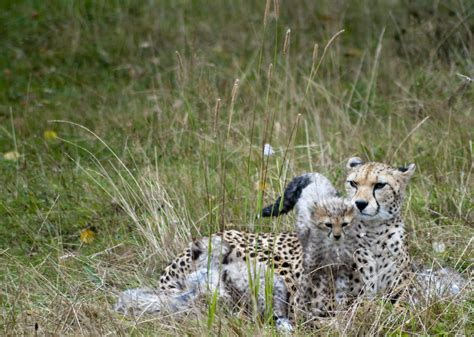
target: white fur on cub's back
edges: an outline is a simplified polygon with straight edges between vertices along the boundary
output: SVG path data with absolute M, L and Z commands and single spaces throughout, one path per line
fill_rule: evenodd
M 296 203 L 297 221 L 299 223 L 306 223 L 310 222 L 311 218 L 311 210 L 313 209 L 314 203 L 325 199 L 337 197 L 337 191 L 330 181 L 324 176 L 318 173 L 310 173 L 305 175 L 311 179 L 311 183 L 306 186 L 302 191 L 300 197 Z
M 337 191 L 328 179 L 319 173 L 308 173 L 296 177 L 291 180 L 286 187 L 283 194 L 277 198 L 275 202 L 267 206 L 262 209 L 261 216 L 266 217 L 275 217 L 290 212 L 295 206 L 304 212 L 306 208 L 305 203 L 331 197 L 337 196 Z

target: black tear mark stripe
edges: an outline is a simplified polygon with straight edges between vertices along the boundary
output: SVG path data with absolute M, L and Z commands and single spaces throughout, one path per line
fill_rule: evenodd
M 379 212 L 380 208 L 380 206 L 375 194 L 375 188 L 373 188 L 372 194 L 377 206 L 376 213 L 377 214 Z
M 280 215 L 285 214 L 292 210 L 299 199 L 304 188 L 308 186 L 311 182 L 311 174 L 305 174 L 295 178 L 289 183 L 284 192 L 283 197 L 283 203 L 280 211 L 280 206 L 282 199 L 280 195 L 274 203 L 266 207 L 262 211 L 262 217 L 275 217 Z

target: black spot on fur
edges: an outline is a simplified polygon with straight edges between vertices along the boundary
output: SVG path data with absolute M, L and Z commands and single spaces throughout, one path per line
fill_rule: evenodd
M 311 182 L 310 174 L 304 174 L 306 175 L 299 176 L 295 178 L 289 183 L 284 192 L 283 197 L 283 203 L 282 200 L 282 196 L 278 197 L 274 204 L 270 205 L 266 207 L 262 210 L 262 217 L 268 217 L 272 216 L 275 217 L 287 213 L 292 210 L 300 197 L 303 189 L 308 186 Z M 281 211 L 280 208 L 280 203 L 281 204 Z
M 222 262 L 225 265 L 230 264 L 232 261 L 230 254 L 231 256 L 230 252 L 229 254 L 226 254 L 223 259 Z

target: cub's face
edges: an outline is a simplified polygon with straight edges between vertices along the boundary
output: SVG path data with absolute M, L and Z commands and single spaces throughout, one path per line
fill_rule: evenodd
M 382 163 L 373 162 L 365 163 L 359 158 L 355 157 L 350 159 L 347 164 L 348 172 L 346 183 L 347 194 L 355 208 L 359 218 L 372 221 L 389 220 L 399 213 L 406 187 L 415 169 L 415 165 L 411 164 L 404 168 L 395 168 Z
M 328 198 L 330 199 L 325 199 L 314 204 L 312 215 L 313 227 L 315 227 L 315 232 L 320 233 L 326 233 L 329 238 L 333 240 L 338 241 L 345 236 L 344 230 L 350 226 L 355 215 L 355 210 L 351 203 L 341 198 Z
M 193 269 L 207 268 L 209 263 L 218 263 L 222 260 L 222 256 L 225 256 L 230 250 L 229 244 L 223 240 L 221 236 L 216 235 L 211 237 L 211 241 L 209 237 L 205 237 L 198 239 L 194 239 L 190 245 L 191 255 L 191 260 L 193 264 Z M 209 258 L 209 254 L 211 254 L 211 258 Z

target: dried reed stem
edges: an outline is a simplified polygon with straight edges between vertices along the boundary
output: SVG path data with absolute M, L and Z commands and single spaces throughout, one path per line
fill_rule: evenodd
M 314 77 L 316 76 L 323 61 L 327 52 L 327 51 L 332 44 L 332 43 L 346 30 L 342 29 L 332 36 L 331 38 L 326 45 L 323 51 L 323 53 L 315 69 L 312 68 L 308 81 L 305 93 L 305 98 L 309 90 L 309 88 L 313 78 Z M 314 50 L 313 48 L 313 63 L 317 57 L 318 48 L 316 43 Z
M 289 50 L 290 41 L 291 33 L 291 29 L 287 29 L 285 36 L 283 48 L 283 55 L 287 55 Z
M 214 138 L 217 138 L 217 130 L 218 118 L 221 105 L 221 100 L 219 97 L 216 101 L 214 109 L 214 115 L 213 132 Z
M 235 103 L 237 98 L 240 82 L 240 80 L 238 79 L 236 79 L 233 86 L 231 94 L 231 103 L 229 115 L 229 119 L 227 133 L 227 138 L 229 137 L 232 120 L 234 108 Z

